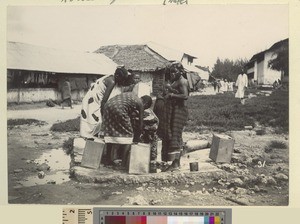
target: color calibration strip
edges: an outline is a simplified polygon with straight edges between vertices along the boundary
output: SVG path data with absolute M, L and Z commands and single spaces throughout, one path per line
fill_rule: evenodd
M 65 208 L 63 209 L 62 218 L 62 224 L 93 224 L 93 213 L 92 208 Z
M 130 208 L 126 209 L 122 208 L 122 209 L 115 208 L 111 210 L 104 209 L 98 208 L 94 208 L 94 224 L 231 224 L 231 209 L 191 209 L 182 210 L 182 209 L 174 210 L 176 209 L 167 209 L 163 208 L 158 210 L 140 209 L 134 209 Z

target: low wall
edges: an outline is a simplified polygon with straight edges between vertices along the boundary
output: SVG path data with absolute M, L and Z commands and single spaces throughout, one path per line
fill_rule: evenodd
M 7 102 L 10 103 L 25 103 L 40 102 L 45 101 L 49 99 L 61 101 L 61 93 L 55 89 L 53 88 L 24 88 L 19 90 L 17 89 L 12 89 L 8 90 L 7 95 Z M 86 92 L 83 90 L 76 90 L 72 91 L 72 100 L 77 100 L 81 101 L 83 98 Z

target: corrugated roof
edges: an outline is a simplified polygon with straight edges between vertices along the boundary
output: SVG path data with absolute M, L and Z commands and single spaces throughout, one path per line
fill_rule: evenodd
M 170 62 L 159 55 L 153 52 L 145 45 L 111 45 L 109 46 L 103 46 L 94 52 L 97 53 L 102 53 L 104 54 L 118 64 L 123 65 L 128 69 L 136 71 L 153 71 L 161 69 L 166 67 Z
M 15 42 L 8 42 L 7 49 L 7 68 L 10 69 L 26 70 L 35 71 L 44 71 L 58 73 L 90 74 L 99 74 L 104 75 L 113 74 L 117 66 L 117 64 L 107 57 L 105 55 L 92 53 L 80 52 L 64 50 L 61 50 L 50 48 Z
M 185 54 L 193 58 L 198 58 L 186 52 L 184 52 L 169 48 L 153 42 L 149 42 L 148 41 L 147 46 L 155 52 L 157 53 L 166 59 L 170 61 L 181 61 L 184 55 Z

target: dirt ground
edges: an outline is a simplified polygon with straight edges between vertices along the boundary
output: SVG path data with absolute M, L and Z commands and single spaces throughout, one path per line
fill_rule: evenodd
M 62 149 L 62 143 L 70 137 L 76 137 L 79 133 L 57 133 L 49 131 L 51 126 L 54 122 L 75 118 L 79 115 L 80 105 L 75 105 L 74 109 L 62 109 L 58 107 L 29 109 L 30 108 L 9 108 L 7 115 L 9 119 L 33 118 L 47 123 L 43 124 L 17 125 L 8 127 L 8 198 L 10 204 L 78 204 L 101 205 L 160 205 L 213 206 L 261 206 L 265 205 L 274 206 L 288 206 L 289 194 L 289 168 L 288 135 L 282 134 L 274 134 L 270 128 L 262 135 L 257 135 L 255 129 L 224 133 L 235 138 L 234 153 L 230 164 L 218 164 L 210 162 L 224 172 L 223 176 L 214 177 L 213 175 L 199 180 L 196 175 L 194 179 L 188 179 L 184 182 L 180 181 L 173 181 L 177 179 L 175 175 L 163 183 L 159 182 L 119 184 L 115 183 L 84 183 L 69 178 L 69 156 L 65 155 Z M 286 144 L 287 148 L 265 147 L 274 140 Z M 185 140 L 201 137 L 200 133 L 184 133 Z M 37 175 L 46 174 L 41 180 Z M 211 137 L 211 132 L 205 134 Z

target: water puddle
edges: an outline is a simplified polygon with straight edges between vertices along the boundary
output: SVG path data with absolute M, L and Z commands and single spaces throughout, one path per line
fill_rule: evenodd
M 18 182 L 19 187 L 20 186 L 27 187 L 39 185 L 52 184 L 61 184 L 70 180 L 69 176 L 69 172 L 70 164 L 71 160 L 69 155 L 66 155 L 62 148 L 58 148 L 60 149 L 52 149 L 51 151 L 43 153 L 38 159 L 34 160 L 34 162 L 37 166 L 38 167 L 43 167 L 43 170 L 39 172 L 37 170 L 36 175 L 27 177 L 27 178 L 23 180 Z M 39 177 L 38 174 L 40 173 L 44 174 Z M 46 168 L 48 167 L 49 169 Z

